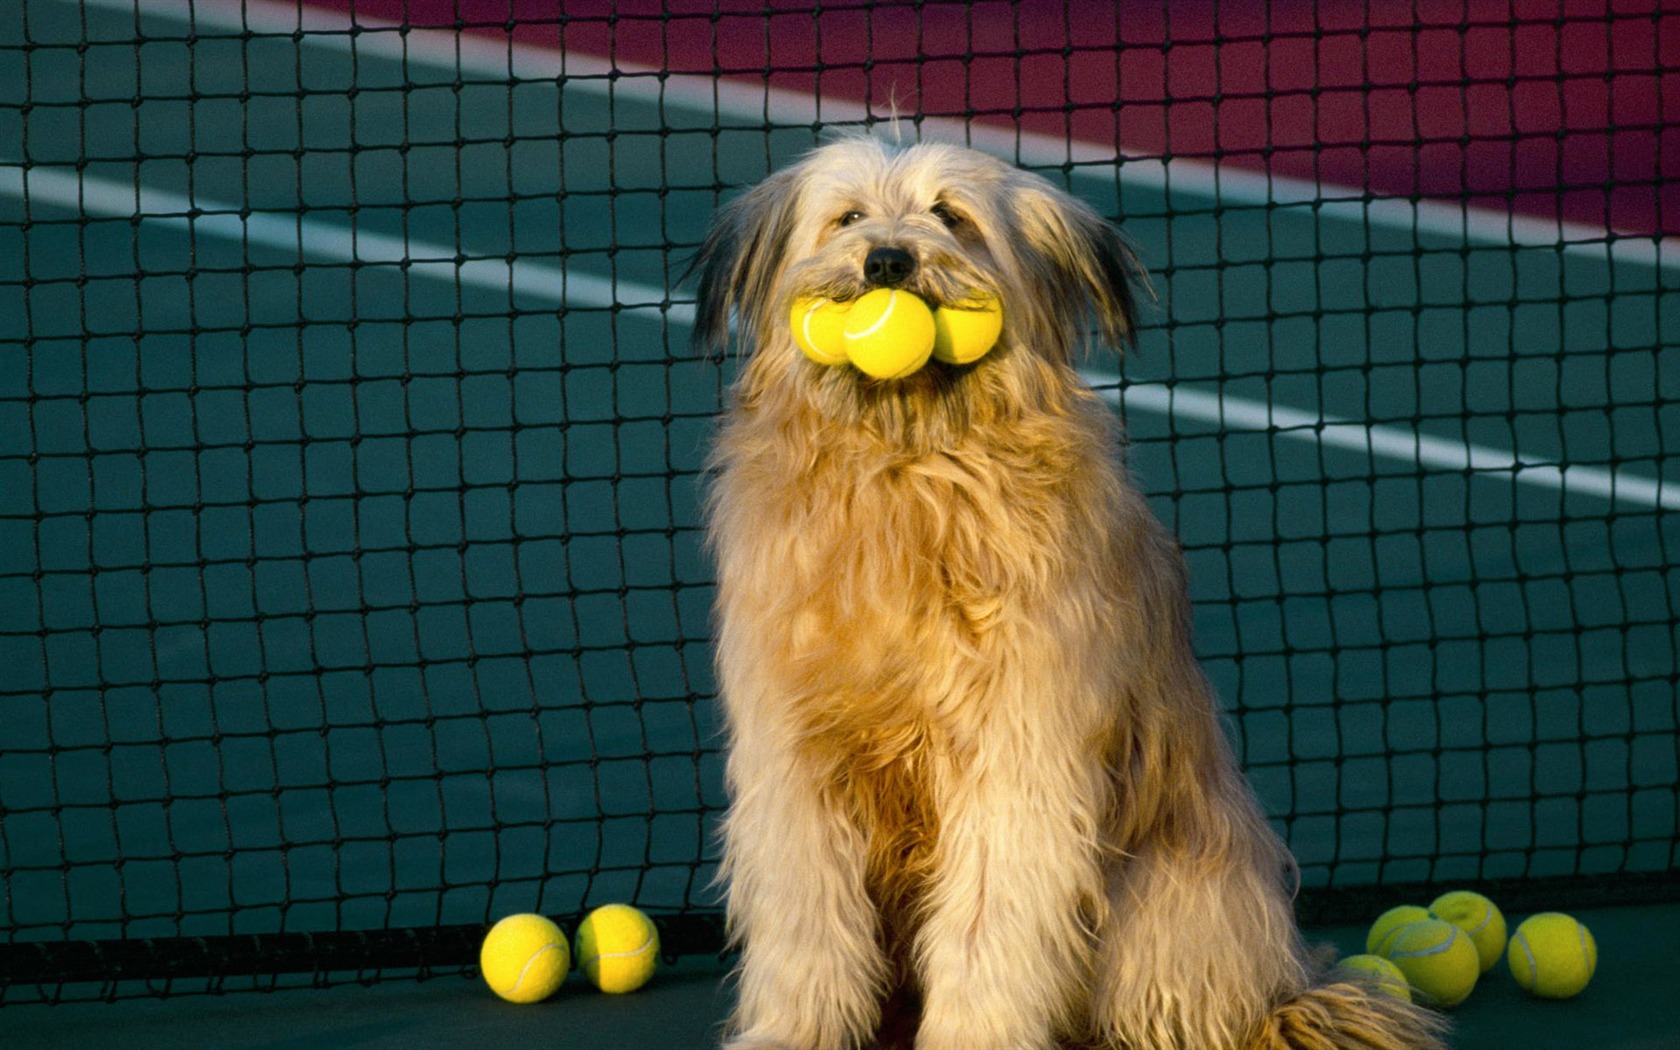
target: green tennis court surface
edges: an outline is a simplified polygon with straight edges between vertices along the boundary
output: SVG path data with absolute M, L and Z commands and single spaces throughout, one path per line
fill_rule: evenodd
M 824 132 L 781 114 L 790 100 L 758 92 L 758 110 L 682 78 L 610 76 L 605 62 L 437 33 L 292 33 L 274 6 L 199 10 L 34 0 L 0 13 L 0 85 L 0 165 L 0 878 L 0 930 L 9 944 L 460 926 L 527 909 L 563 915 L 619 899 L 668 915 L 714 908 L 712 825 L 723 805 L 707 641 L 710 574 L 695 530 L 705 443 L 733 363 L 693 357 L 681 271 L 717 202 L 862 115 L 832 103 Z M 977 126 L 968 132 L 1120 217 L 1153 272 L 1157 296 L 1136 354 L 1090 361 L 1092 382 L 1127 407 L 1131 466 L 1190 557 L 1199 646 L 1255 784 L 1301 861 L 1308 917 L 1386 908 L 1393 887 L 1559 879 L 1580 901 L 1676 897 L 1676 428 L 1680 426 L 1680 272 L 1659 241 L 1575 239 L 1518 217 L 1442 212 L 1178 162 L 1125 161 Z M 581 1029 L 704 1034 L 722 1008 L 709 962 L 687 960 L 683 977 L 621 1002 L 572 995 L 538 1011 L 503 1010 L 455 979 L 278 996 L 5 1011 L 28 1045 L 90 1036 L 116 1013 L 175 1045 L 319 1045 L 309 1026 L 343 1023 L 341 1045 L 378 1045 L 418 1031 L 494 1045 L 582 1011 Z M 1604 911 L 1604 973 L 1587 998 L 1561 1007 L 1490 998 L 1463 1010 L 1464 1045 L 1493 1046 L 1508 1013 L 1553 1034 L 1633 1008 L 1659 972 L 1631 934 L 1674 924 L 1669 909 Z M 102 987 L 18 976 L 0 1002 L 98 996 Z
M 728 988 L 718 964 L 691 958 L 663 972 L 642 992 L 616 997 L 600 995 L 576 977 L 548 1003 L 519 1008 L 497 1001 L 476 979 L 449 977 L 421 983 L 394 981 L 283 995 L 133 1001 L 8 1009 L 5 1017 L 16 1046 L 56 1050 L 99 1045 L 118 1024 L 133 1045 L 178 1047 L 189 1050 L 236 1046 L 265 1048 L 350 1047 L 372 1050 L 471 1045 L 486 1050 L 527 1050 L 532 1046 L 646 1048 L 650 1050 L 708 1050 L 730 1005 Z M 1574 1000 L 1551 1002 L 1529 998 L 1516 987 L 1503 965 L 1481 978 L 1471 999 L 1452 1013 L 1457 1050 L 1560 1050 L 1585 1046 L 1607 1050 L 1670 1050 L 1680 1043 L 1680 1010 L 1672 1002 L 1671 946 L 1680 934 L 1680 909 L 1670 906 L 1580 911 L 1602 945 L 1617 946 L 1603 954 L 1593 987 Z M 1360 949 L 1364 928 L 1332 927 L 1308 932 L 1351 953 Z

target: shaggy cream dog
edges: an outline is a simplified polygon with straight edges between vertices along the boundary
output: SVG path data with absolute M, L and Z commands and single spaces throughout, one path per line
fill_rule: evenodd
M 1434 1016 L 1351 981 L 1326 979 L 1298 936 L 1290 904 L 1290 856 L 1265 821 L 1222 735 L 1210 689 L 1193 657 L 1181 552 L 1119 466 L 1119 428 L 1072 366 L 1091 329 L 1113 347 L 1130 337 L 1135 261 L 1116 231 L 1092 210 L 1038 177 L 971 150 L 925 143 L 900 150 L 860 138 L 820 148 L 723 209 L 699 256 L 698 344 L 724 348 L 732 315 L 745 360 L 716 448 L 707 520 L 719 572 L 717 658 L 729 733 L 724 861 L 732 933 L 742 947 L 730 1047 L 823 1050 L 913 1039 L 916 1050 L 1030 1050 L 1065 1045 L 1146 1050 L 1416 1050 L 1440 1046 Z M 905 288 L 938 305 L 988 290 L 1005 304 L 1002 342 L 972 366 L 929 365 L 906 379 L 883 381 L 806 360 L 792 341 L 787 316 L 795 296 L 854 297 L 881 284 Z

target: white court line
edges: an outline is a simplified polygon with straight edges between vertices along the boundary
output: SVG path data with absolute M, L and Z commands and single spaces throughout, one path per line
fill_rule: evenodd
M 544 298 L 568 307 L 666 310 L 673 320 L 691 325 L 694 311 L 690 303 L 670 303 L 664 290 L 521 260 L 466 258 L 453 245 L 435 244 L 342 226 L 294 213 L 252 212 L 242 218 L 239 206 L 76 173 L 73 169 L 5 166 L 16 163 L 0 157 L 0 194 L 71 209 L 86 215 L 138 219 L 193 235 L 218 237 L 327 261 L 404 265 L 409 273 L 451 283 Z
M 1438 438 L 1397 426 L 1360 423 L 1278 405 L 1255 402 L 1180 385 L 1138 384 L 1118 388 L 1119 376 L 1086 371 L 1085 377 L 1104 398 L 1129 410 L 1140 408 L 1217 425 L 1222 429 L 1265 432 L 1375 457 L 1381 456 L 1420 464 L 1440 471 L 1501 476 L 1523 484 L 1669 510 L 1680 510 L 1680 485 L 1647 478 L 1624 471 L 1522 458 L 1504 449 Z
M 30 197 L 119 217 L 138 215 L 186 229 L 344 261 L 409 262 L 410 272 L 480 287 L 549 296 L 562 305 L 664 310 L 673 322 L 692 324 L 693 305 L 670 302 L 666 290 L 519 261 L 458 258 L 456 248 L 355 231 L 290 214 L 256 213 L 241 219 L 237 206 L 198 200 L 200 212 L 224 213 L 187 217 L 195 202 L 178 195 L 42 168 L 29 170 Z M 662 107 L 673 103 L 758 125 L 775 121 L 849 123 L 866 118 L 865 107 L 777 89 L 691 76 L 666 76 L 587 56 L 442 30 L 306 35 L 311 44 L 505 79 L 580 78 L 568 84 L 625 95 Z M 1233 429 L 1274 431 L 1281 436 L 1444 470 L 1509 476 L 1517 482 L 1652 507 L 1680 510 L 1680 487 L 1620 471 L 1523 459 L 1508 451 L 1422 435 L 1399 427 L 1367 424 L 1190 388 L 1134 383 L 1118 395 L 1112 387 L 1101 392 L 1128 410 L 1138 408 Z M 1122 176 L 1155 177 L 1165 186 L 1275 203 L 1308 203 L 1340 217 L 1498 244 L 1546 247 L 1592 255 L 1605 262 L 1673 263 L 1671 255 L 1649 239 L 1617 239 L 1600 229 L 1431 202 L 1367 201 L 1360 190 L 1226 169 L 1191 161 L 1127 160 Z M 228 5 L 184 5 L 175 0 L 83 0 L 86 5 L 161 15 L 230 31 L 342 30 L 345 23 L 336 13 L 266 0 L 246 0 L 242 10 Z M 946 121 L 927 121 L 950 137 L 1033 163 L 1112 158 L 1112 149 L 1068 140 Z M 18 169 L 0 168 L 0 192 L 23 196 L 23 175 Z M 1118 379 L 1087 374 L 1099 388 Z M 1348 199 L 1325 202 L 1327 191 Z M 395 26 L 361 18 L 363 25 Z
M 0 166 L 0 193 L 87 214 L 142 220 L 195 235 L 214 236 L 336 262 L 406 264 L 409 273 L 442 281 L 547 299 L 561 306 L 663 311 L 672 322 L 691 326 L 695 314 L 691 303 L 668 301 L 659 287 L 580 274 L 521 260 L 459 259 L 454 247 L 353 230 L 296 214 L 255 212 L 242 217 L 236 205 L 175 194 L 59 169 Z M 1121 388 L 1119 376 L 1087 372 L 1086 377 L 1102 396 L 1129 411 L 1144 410 L 1233 430 L 1275 432 L 1277 436 L 1446 471 L 1507 477 L 1519 483 L 1654 508 L 1680 510 L 1680 486 L 1622 471 L 1525 459 L 1503 449 L 1445 440 L 1395 426 L 1371 425 L 1177 385 L 1131 384 Z

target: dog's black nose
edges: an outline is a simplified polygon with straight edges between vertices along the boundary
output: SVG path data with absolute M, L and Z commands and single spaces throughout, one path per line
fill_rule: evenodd
M 866 257 L 864 265 L 864 277 L 873 285 L 889 287 L 900 285 L 911 276 L 915 268 L 915 260 L 909 253 L 901 249 L 890 247 L 878 247 L 871 250 Z

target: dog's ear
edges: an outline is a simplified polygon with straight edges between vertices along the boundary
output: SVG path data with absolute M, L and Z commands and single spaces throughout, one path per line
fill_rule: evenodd
M 755 345 L 755 331 L 764 321 L 753 312 L 768 308 L 772 292 L 783 265 L 797 213 L 796 200 L 797 168 L 773 175 L 719 211 L 684 279 L 697 272 L 699 277 L 692 343 L 699 352 L 723 351 L 728 347 L 730 315 L 736 312 L 741 346 Z
M 1035 268 L 1046 270 L 1043 292 L 1054 305 L 1054 317 L 1087 319 L 1093 322 L 1103 343 L 1118 349 L 1131 343 L 1135 329 L 1134 282 L 1147 287 L 1147 277 L 1133 250 L 1118 229 L 1087 205 L 1037 178 L 1016 192 L 1017 218 L 1024 239 L 1037 257 Z

